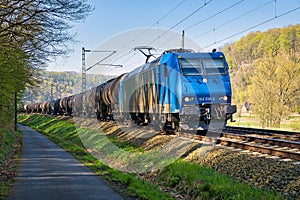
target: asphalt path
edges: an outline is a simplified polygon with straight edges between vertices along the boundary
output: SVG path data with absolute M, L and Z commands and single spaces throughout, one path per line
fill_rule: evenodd
M 23 133 L 24 149 L 20 166 L 19 172 L 8 199 L 37 200 L 67 200 L 96 199 L 101 199 L 118 200 L 123 198 L 106 184 L 103 180 L 82 164 L 69 153 L 65 151 L 49 140 L 45 136 L 30 128 L 19 124 L 19 127 Z

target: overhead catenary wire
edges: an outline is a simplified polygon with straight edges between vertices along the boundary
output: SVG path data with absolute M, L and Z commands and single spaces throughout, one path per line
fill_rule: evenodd
M 147 44 L 148 45 L 152 44 L 154 42 L 166 34 L 170 31 L 172 30 L 179 25 L 185 21 L 196 13 L 198 12 L 214 0 L 210 0 L 207 2 L 205 1 L 203 5 L 198 8 L 184 18 L 178 22 L 170 28 L 161 34 L 156 37 L 158 38 L 156 38 Z M 128 58 L 125 62 L 126 62 L 132 58 Z M 135 52 L 135 54 L 133 56 L 137 54 Z M 179 3 L 178 5 L 180 5 Z M 172 10 L 174 10 L 173 8 Z
M 157 20 L 156 22 L 146 29 L 141 33 L 124 45 L 115 51 L 117 51 L 117 52 L 124 48 L 130 44 L 135 41 L 143 35 L 152 28 L 167 17 L 168 16 L 174 11 L 182 5 L 186 0 L 183 0 L 181 1 L 177 4 L 170 10 L 164 15 Z M 120 57 L 118 57 L 115 61 L 115 62 L 120 59 L 120 58 L 124 56 L 124 55 Z M 105 71 L 109 68 L 107 67 L 103 70 Z M 133 56 L 134 56 L 138 53 L 136 51 Z M 130 53 L 132 52 L 128 52 L 128 54 Z M 129 57 L 128 61 L 130 59 Z M 127 66 L 123 67 L 126 68 L 126 67 Z M 126 59 L 125 62 L 127 61 Z
M 153 43 L 173 29 L 185 21 L 196 13 L 202 9 L 208 4 L 212 2 L 214 0 L 211 0 L 207 2 L 205 0 L 205 2 L 202 6 L 198 8 L 194 11 L 178 22 L 170 28 L 161 34 L 156 37 L 155 39 L 148 43 L 148 45 L 152 44 Z M 236 6 L 245 1 L 246 0 L 241 0 L 237 2 L 224 9 L 213 15 L 202 20 L 201 21 L 194 24 L 184 29 L 184 30 L 189 29 L 214 17 Z M 157 47 L 160 47 L 174 39 L 177 36 L 175 35 L 159 46 Z M 131 59 L 130 57 L 129 59 L 125 61 L 127 61 Z
M 213 18 L 226 11 L 238 5 L 244 1 L 246 0 L 240 0 L 239 2 L 235 3 L 224 9 L 215 14 L 212 15 L 200 21 L 189 26 L 183 29 L 185 30 L 189 29 L 198 25 Z
M 182 4 L 187 0 L 184 0 L 182 1 L 176 5 L 168 12 L 164 15 L 162 17 L 149 27 L 137 36 L 126 44 L 122 46 L 122 47 L 117 50 L 117 51 L 125 47 L 129 44 L 133 42 L 140 37 L 145 33 L 148 31 L 157 24 L 164 19 L 169 15 L 175 10 Z
M 204 1 L 206 2 L 201 6 L 188 15 L 184 18 L 178 22 L 170 28 L 161 34 L 153 40 L 147 44 L 149 45 L 156 41 L 163 36 L 185 21 L 192 16 L 198 12 L 214 0 L 209 0 L 208 2 Z
M 241 34 L 242 33 L 243 33 L 252 29 L 260 26 L 274 20 L 286 15 L 295 11 L 299 9 L 300 9 L 300 5 L 299 7 L 297 7 L 293 9 L 276 16 L 273 17 L 269 19 L 255 25 L 241 31 L 232 35 L 215 42 L 210 44 L 211 45 L 209 45 L 204 48 L 207 48 L 217 43 L 223 42 L 224 41 Z
M 182 4 L 187 0 L 184 0 L 179 3 L 168 12 L 158 20 L 156 20 L 158 21 L 151 26 L 152 28 L 154 26 L 165 18 L 170 14 Z
M 215 37 L 216 29 L 218 29 L 231 23 L 243 17 L 252 13 L 257 10 L 262 8 L 274 2 L 274 0 L 270 0 L 272 1 L 267 2 L 264 4 L 257 7 L 256 8 L 249 11 L 243 14 L 228 21 L 220 25 L 209 30 L 194 37 L 191 39 L 195 39 L 200 37 L 208 33 L 213 31 L 214 39 L 214 44 L 216 44 Z M 243 0 L 242 0 L 230 6 L 215 14 L 207 18 L 184 29 L 185 30 L 189 29 L 212 18 L 216 16 L 221 13 L 226 11 L 243 2 Z M 160 45 L 160 47 L 168 43 L 176 37 L 177 36 L 174 36 L 172 37 Z
M 194 24 L 189 26 L 184 29 L 185 30 L 192 28 L 198 25 L 215 17 L 221 14 L 222 13 L 227 11 L 240 4 L 246 0 L 241 0 L 237 2 L 218 12 Z M 213 0 L 206 2 L 205 1 L 204 5 L 197 9 L 186 17 L 181 20 L 166 31 L 161 34 L 156 38 L 149 43 L 148 44 L 148 45 L 154 42 L 160 38 L 180 24 L 186 20 L 194 14 L 200 10 L 205 6 Z M 176 38 L 176 34 L 175 36 L 171 37 L 166 41 L 157 47 L 161 47 L 164 45 L 168 43 L 175 38 Z M 207 32 L 214 31 L 214 44 L 216 43 L 215 38 L 215 34 L 216 28 L 222 27 L 222 26 L 226 25 L 226 23 L 224 24 L 219 26 Z M 260 7 L 262 7 L 267 5 L 274 1 L 275 0 L 268 2 Z M 259 8 L 257 8 L 253 10 L 248 12 L 247 14 L 249 14 L 252 12 L 253 12 Z M 228 23 L 238 19 L 240 17 L 238 17 L 231 20 Z
M 227 25 L 237 20 L 242 18 L 243 17 L 248 15 L 266 6 L 273 2 L 275 0 L 270 0 L 272 1 L 266 2 L 266 3 L 255 8 L 247 12 L 232 19 L 216 27 L 214 27 L 214 28 L 200 34 L 192 38 L 194 39 L 198 38 L 212 31 L 216 31 L 215 30 Z
M 274 18 L 269 19 L 265 21 L 259 23 L 244 30 L 240 31 L 237 33 L 231 35 L 220 40 L 216 40 L 216 36 L 215 34 L 213 43 L 203 48 L 206 48 L 218 43 L 222 42 L 233 37 L 255 28 L 278 18 L 288 14 L 296 10 L 298 10 L 298 7 L 290 11 L 283 13 L 279 15 L 277 13 L 278 3 L 277 5 L 277 0 L 271 0 L 245 13 L 226 22 L 218 26 L 217 26 L 210 30 L 203 33 L 192 38 L 193 39 L 197 38 L 212 31 L 216 34 L 216 30 L 227 25 L 232 22 L 237 20 L 266 6 L 274 2 Z M 179 25 L 184 22 L 190 17 L 206 6 L 208 4 L 212 2 L 214 0 L 209 0 L 211 1 L 206 1 L 203 5 L 192 12 L 165 31 L 161 33 L 153 40 L 146 45 L 150 45 L 152 44 L 159 39 L 163 39 L 163 36 L 167 34 L 170 31 L 174 29 Z M 215 16 L 216 16 L 224 12 L 229 10 L 245 1 L 246 0 L 240 0 L 215 14 L 205 19 L 191 25 L 185 28 L 186 29 L 190 29 L 195 27 L 206 20 L 208 20 Z M 165 39 L 164 43 L 157 47 L 161 47 L 162 45 L 167 43 L 176 37 L 177 36 L 173 36 L 173 37 Z M 175 10 L 177 5 L 180 5 L 184 2 L 182 1 L 174 7 L 168 13 L 164 14 L 167 16 L 170 13 L 174 10 Z M 124 61 L 125 63 L 132 59 L 137 53 L 137 52 L 131 57 L 130 57 Z M 152 25 L 158 24 L 160 20 L 164 20 L 165 16 L 163 16 L 154 24 Z M 142 33 L 136 37 L 139 37 L 143 35 L 143 33 Z
M 188 29 L 192 28 L 206 21 L 210 20 L 215 17 L 224 12 L 229 10 L 238 5 L 244 1 L 246 0 L 240 0 L 240 1 L 233 4 L 222 10 L 217 13 L 206 18 L 194 24 L 183 29 L 184 31 Z M 176 35 L 170 38 L 162 44 L 158 47 L 160 47 L 168 43 L 176 37 Z M 215 32 L 215 29 L 214 30 Z

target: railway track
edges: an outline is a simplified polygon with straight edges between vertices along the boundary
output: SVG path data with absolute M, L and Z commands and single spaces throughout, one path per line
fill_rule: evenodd
M 298 132 L 292 132 L 278 131 L 262 129 L 247 128 L 237 127 L 226 127 L 221 134 L 219 133 L 209 133 L 210 137 L 188 133 L 182 132 L 179 133 L 179 136 L 207 142 L 214 144 L 218 144 L 222 146 L 227 146 L 257 152 L 274 156 L 278 156 L 284 158 L 289 158 L 295 160 L 300 161 L 300 139 L 299 141 L 300 133 Z
M 198 140 L 210 142 L 224 146 L 227 146 L 261 153 L 295 160 L 300 161 L 300 144 L 299 140 L 300 139 L 296 140 L 300 133 L 279 131 L 267 130 L 247 128 L 234 128 L 230 127 L 223 130 L 221 137 L 209 137 L 197 135 L 193 135 L 188 133 L 181 133 L 182 136 Z
M 229 133 L 233 133 L 246 135 L 250 135 L 254 136 L 270 138 L 283 140 L 296 141 L 300 141 L 300 133 L 298 132 L 294 132 L 277 130 L 273 130 L 263 129 L 253 128 L 239 127 L 227 126 L 225 130 L 224 128 L 224 132 Z

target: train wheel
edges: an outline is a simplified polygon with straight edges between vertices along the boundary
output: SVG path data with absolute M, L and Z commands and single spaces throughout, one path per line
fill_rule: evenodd
M 206 136 L 206 135 L 208 131 L 209 130 L 197 130 L 196 133 L 196 135 Z
M 166 122 L 163 129 L 164 129 L 165 133 L 168 134 L 177 134 L 177 133 L 179 130 L 179 123 L 175 121 L 171 122 Z

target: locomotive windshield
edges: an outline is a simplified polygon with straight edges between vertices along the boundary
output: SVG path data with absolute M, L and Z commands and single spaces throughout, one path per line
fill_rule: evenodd
M 216 59 L 180 59 L 182 70 L 183 75 L 220 75 L 225 74 L 225 67 L 222 59 L 218 58 Z
M 203 74 L 203 70 L 201 60 L 197 59 L 181 59 L 181 61 L 182 71 L 184 75 L 197 75 L 201 74 L 201 75 Z
M 221 59 L 204 59 L 203 58 L 202 63 L 207 75 L 224 74 L 225 74 L 225 68 L 223 62 L 223 60 Z

